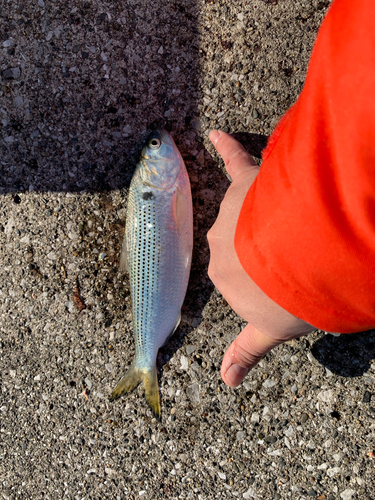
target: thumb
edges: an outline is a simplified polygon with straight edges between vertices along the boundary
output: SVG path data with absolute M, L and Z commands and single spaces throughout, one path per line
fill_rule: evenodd
M 215 148 L 224 161 L 227 171 L 233 180 L 241 174 L 249 172 L 249 169 L 256 168 L 257 171 L 259 167 L 256 164 L 251 155 L 247 153 L 243 146 L 232 136 L 220 130 L 214 130 L 210 132 L 209 137 Z
M 248 324 L 232 343 L 227 350 L 222 361 L 221 372 L 222 378 L 226 385 L 233 387 L 237 387 L 253 367 L 262 359 L 264 355 L 282 342 L 282 341 L 274 339 L 263 334 L 253 327 L 252 325 Z

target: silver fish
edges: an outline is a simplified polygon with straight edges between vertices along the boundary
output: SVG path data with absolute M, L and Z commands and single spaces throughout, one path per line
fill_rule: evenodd
M 163 346 L 179 325 L 181 314 L 181 307 L 185 297 L 189 278 L 193 243 L 193 223 L 191 189 L 187 171 L 182 158 L 170 134 L 164 130 L 158 130 L 151 133 L 143 149 L 130 186 L 126 218 L 125 235 L 120 258 L 120 270 L 129 270 L 136 354 L 131 366 L 114 390 L 110 398 L 114 400 L 134 389 L 142 380 L 146 398 L 156 417 L 160 419 L 160 402 L 157 376 L 156 359 L 159 348 Z

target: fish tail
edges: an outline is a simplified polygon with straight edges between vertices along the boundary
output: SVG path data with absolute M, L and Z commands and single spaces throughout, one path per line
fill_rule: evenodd
M 155 417 L 160 421 L 160 402 L 158 382 L 156 364 L 155 364 L 153 368 L 149 371 L 145 372 L 143 378 L 143 383 L 145 392 L 145 396 L 148 403 Z
M 127 373 L 123 376 L 118 384 L 113 391 L 110 397 L 110 401 L 113 401 L 119 398 L 123 395 L 135 389 L 139 384 L 142 378 L 142 373 L 135 363 L 133 362 Z
M 149 370 L 140 369 L 134 361 L 133 363 L 128 371 L 120 381 L 113 391 L 110 397 L 110 401 L 113 401 L 119 398 L 123 395 L 131 391 L 137 387 L 141 381 L 143 382 L 146 399 L 155 417 L 160 421 L 160 403 L 158 382 L 156 364 Z

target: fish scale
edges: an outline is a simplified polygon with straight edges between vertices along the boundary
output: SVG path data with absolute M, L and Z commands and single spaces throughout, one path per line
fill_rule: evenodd
M 110 396 L 112 400 L 133 389 L 142 380 L 147 399 L 156 416 L 160 416 L 159 390 L 157 385 L 156 360 L 158 350 L 167 340 L 177 327 L 180 319 L 180 311 L 186 292 L 189 277 L 192 251 L 192 205 L 189 178 L 182 158 L 171 136 L 165 131 L 157 131 L 150 135 L 130 185 L 126 219 L 125 236 L 120 263 L 126 261 L 126 266 L 129 272 L 136 351 L 136 355 L 131 367 Z M 150 147 L 153 141 L 160 142 L 160 148 L 155 151 Z
M 174 194 L 154 191 L 149 188 L 147 192 L 153 192 L 153 198 L 145 201 L 142 197 L 142 186 L 139 182 L 140 186 L 134 185 L 132 191 L 133 195 L 130 201 L 128 223 L 126 227 L 126 234 L 128 263 L 131 274 L 130 279 L 133 302 L 133 322 L 137 348 L 137 360 L 141 364 L 144 358 L 156 359 L 157 351 L 161 343 L 165 341 L 165 332 L 173 328 L 176 320 L 176 312 L 180 310 L 182 297 L 178 295 L 179 283 L 183 277 L 179 270 L 182 266 L 179 261 L 179 236 L 172 225 L 167 226 L 166 221 L 174 215 L 170 211 L 173 204 L 171 198 Z M 155 332 L 154 336 L 149 335 L 149 332 Z

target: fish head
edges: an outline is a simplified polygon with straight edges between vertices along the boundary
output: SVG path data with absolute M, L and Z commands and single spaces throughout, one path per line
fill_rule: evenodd
M 161 128 L 152 132 L 148 137 L 145 145 L 142 151 L 141 157 L 139 165 L 140 173 L 143 182 L 158 189 L 165 190 L 172 188 L 176 181 L 177 177 L 184 165 L 183 160 L 173 139 L 169 133 Z

